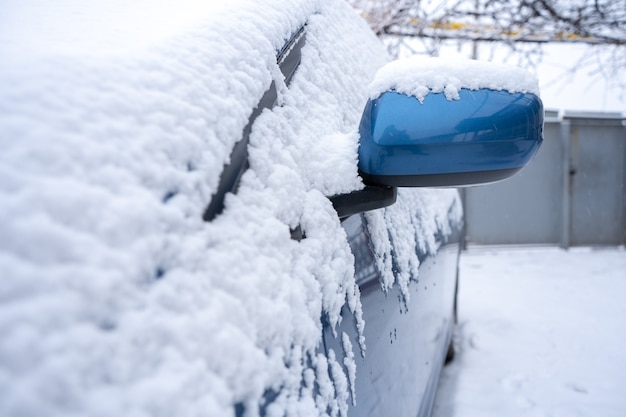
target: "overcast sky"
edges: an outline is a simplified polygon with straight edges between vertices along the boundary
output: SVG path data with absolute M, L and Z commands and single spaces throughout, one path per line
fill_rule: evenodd
M 565 110 L 578 110 L 609 111 L 626 113 L 626 91 L 610 84 L 601 74 L 592 74 L 597 68 L 587 67 L 580 70 L 574 75 L 567 75 L 567 70 L 573 67 L 583 54 L 588 53 L 588 47 L 581 45 L 549 45 L 545 47 L 546 54 L 538 68 L 538 72 L 543 101 L 546 108 Z

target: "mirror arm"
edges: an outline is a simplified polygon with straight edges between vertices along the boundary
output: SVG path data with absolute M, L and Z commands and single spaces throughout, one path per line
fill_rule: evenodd
M 330 197 L 330 200 L 340 219 L 346 218 L 352 215 L 367 211 L 381 208 L 389 206 L 395 203 L 397 196 L 397 187 L 365 185 L 364 189 L 345 194 L 341 194 Z

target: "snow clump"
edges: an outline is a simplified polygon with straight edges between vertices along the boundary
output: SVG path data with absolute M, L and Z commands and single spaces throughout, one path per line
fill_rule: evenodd
M 531 93 L 539 96 L 539 87 L 537 78 L 527 71 L 521 68 L 506 65 L 467 59 L 460 59 L 426 58 L 418 56 L 394 61 L 386 65 L 379 70 L 369 87 L 369 99 L 375 99 L 385 92 L 392 90 L 410 96 L 415 96 L 422 102 L 428 93 L 444 93 L 448 100 L 458 100 L 460 89 L 476 90 L 480 89 L 505 90 L 511 93 Z

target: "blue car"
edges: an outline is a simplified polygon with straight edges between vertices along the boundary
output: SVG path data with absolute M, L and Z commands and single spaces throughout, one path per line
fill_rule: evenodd
M 188 0 L 85 3 L 71 0 L 44 3 L 27 0 L 4 5 L 0 27 L 0 218 L 0 268 L 3 282 L 0 301 L 0 416 L 429 416 L 441 368 L 453 355 L 451 337 L 456 317 L 459 254 L 463 235 L 462 203 L 456 188 L 503 180 L 526 166 L 542 142 L 543 110 L 535 79 L 521 70 L 471 61 L 413 58 L 393 62 L 367 25 L 348 5 L 336 0 L 235 0 L 226 4 Z

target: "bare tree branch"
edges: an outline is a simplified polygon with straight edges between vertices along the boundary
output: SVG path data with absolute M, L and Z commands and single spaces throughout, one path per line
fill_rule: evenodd
M 493 50 L 503 44 L 509 48 L 511 59 L 518 58 L 518 65 L 533 69 L 543 58 L 542 46 L 551 43 L 574 43 L 591 45 L 584 59 L 576 63 L 569 69 L 572 73 L 585 70 L 592 75 L 602 76 L 612 85 L 617 87 L 617 93 L 623 96 L 626 88 L 626 0 L 397 0 L 348 0 L 365 18 L 379 36 L 383 39 L 392 55 L 397 56 L 418 51 L 437 56 L 442 45 L 457 42 L 459 46 L 470 44 L 472 57 L 477 57 L 480 45 L 493 45 Z

